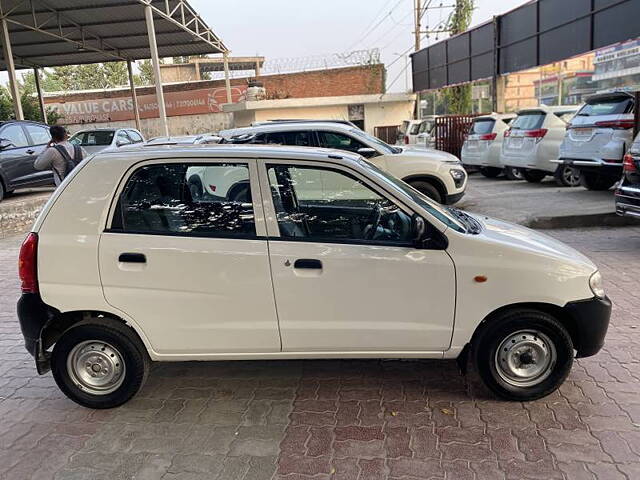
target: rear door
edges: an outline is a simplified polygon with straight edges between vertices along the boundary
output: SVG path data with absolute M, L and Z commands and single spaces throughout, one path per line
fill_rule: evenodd
M 7 182 L 7 186 L 9 190 L 16 188 L 32 186 L 33 178 L 35 171 L 33 167 L 36 157 L 36 148 L 30 145 L 30 141 L 24 128 L 20 123 L 10 123 L 0 129 L 0 139 L 10 142 L 8 147 L 0 151 L 0 167 Z
M 543 128 L 544 123 L 547 116 L 547 112 L 540 110 L 528 110 L 519 113 L 515 120 L 510 125 L 509 135 L 503 140 L 503 151 L 509 155 L 522 156 L 526 156 L 532 154 L 537 144 L 536 137 L 529 136 L 532 132 L 536 132 Z
M 101 236 L 99 251 L 100 273 L 106 301 L 139 324 L 157 354 L 166 355 L 206 357 L 222 353 L 280 352 L 280 343 L 271 278 L 267 244 L 255 163 L 235 160 L 200 162 L 173 160 L 158 160 L 138 166 L 125 181 L 107 229 Z M 250 191 L 242 198 L 205 194 L 196 200 L 191 196 L 188 181 L 197 169 L 213 182 L 215 178 L 223 179 L 230 170 L 237 178 L 239 169 L 244 171 L 244 181 L 250 184 Z
M 408 352 L 443 351 L 449 347 L 453 325 L 455 298 L 455 278 L 453 262 L 444 250 L 415 249 L 411 240 L 411 211 L 353 172 L 309 162 L 266 160 L 261 162 L 262 191 L 271 192 L 272 198 L 265 198 L 269 235 L 269 249 L 283 350 L 291 352 Z

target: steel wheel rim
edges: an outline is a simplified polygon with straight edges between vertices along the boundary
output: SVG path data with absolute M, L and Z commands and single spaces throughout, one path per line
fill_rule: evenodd
M 511 169 L 513 177 L 517 179 L 522 179 L 524 178 L 521 170 L 520 170 L 516 168 L 513 168 Z
M 88 340 L 75 345 L 67 357 L 67 371 L 71 379 L 78 388 L 93 395 L 106 395 L 115 391 L 122 385 L 126 371 L 126 367 L 120 352 L 109 343 L 96 340 Z
M 562 173 L 563 178 L 566 184 L 570 186 L 578 186 L 580 183 L 580 176 L 579 172 L 575 169 L 571 167 L 566 167 Z
M 557 354 L 555 346 L 548 336 L 541 332 L 529 330 L 521 330 L 510 334 L 504 338 L 495 354 L 495 364 L 496 370 L 501 379 L 511 386 L 520 387 L 531 387 L 539 384 L 549 377 L 557 361 Z

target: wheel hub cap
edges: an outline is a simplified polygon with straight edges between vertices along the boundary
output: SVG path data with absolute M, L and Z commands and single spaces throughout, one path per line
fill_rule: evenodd
M 125 367 L 122 356 L 118 350 L 108 343 L 92 340 L 79 343 L 74 347 L 67 357 L 67 371 L 71 379 L 81 390 L 94 395 L 105 395 L 114 391 L 121 385 L 124 379 Z
M 556 362 L 556 350 L 550 339 L 544 333 L 531 331 L 519 331 L 509 335 L 503 340 L 496 352 L 495 363 L 496 369 L 501 378 L 510 385 L 521 387 L 533 386 L 540 383 L 550 375 Z

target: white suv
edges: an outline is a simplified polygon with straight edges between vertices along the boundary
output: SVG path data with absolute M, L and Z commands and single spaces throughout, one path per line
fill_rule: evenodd
M 460 200 L 465 193 L 467 181 L 467 175 L 459 160 L 454 156 L 445 152 L 421 148 L 392 146 L 353 126 L 330 122 L 313 122 L 307 121 L 298 123 L 290 122 L 272 123 L 223 131 L 219 133 L 227 143 L 246 143 L 288 145 L 329 148 L 352 152 L 368 158 L 371 163 L 399 178 L 439 203 L 453 204 Z
M 41 374 L 50 368 L 60 389 L 74 401 L 92 408 L 110 408 L 126 402 L 142 387 L 151 361 L 331 358 L 458 358 L 463 366 L 470 351 L 483 379 L 496 394 L 511 400 L 531 400 L 552 393 L 568 376 L 574 356 L 592 356 L 602 347 L 612 306 L 603 292 L 597 267 L 578 252 L 551 238 L 519 226 L 441 206 L 357 155 L 319 149 L 222 145 L 198 147 L 152 147 L 104 152 L 84 161 L 68 176 L 46 205 L 20 250 L 19 268 L 23 292 L 17 308 L 25 343 Z M 242 169 L 250 188 L 244 198 L 207 197 L 193 200 L 187 182 L 193 168 L 211 169 L 210 179 L 231 169 Z

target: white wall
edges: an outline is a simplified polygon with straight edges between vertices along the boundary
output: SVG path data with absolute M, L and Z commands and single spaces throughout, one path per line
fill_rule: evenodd
M 414 101 L 410 102 L 391 102 L 371 103 L 365 104 L 365 130 L 372 135 L 375 127 L 401 125 L 403 121 L 413 118 Z

